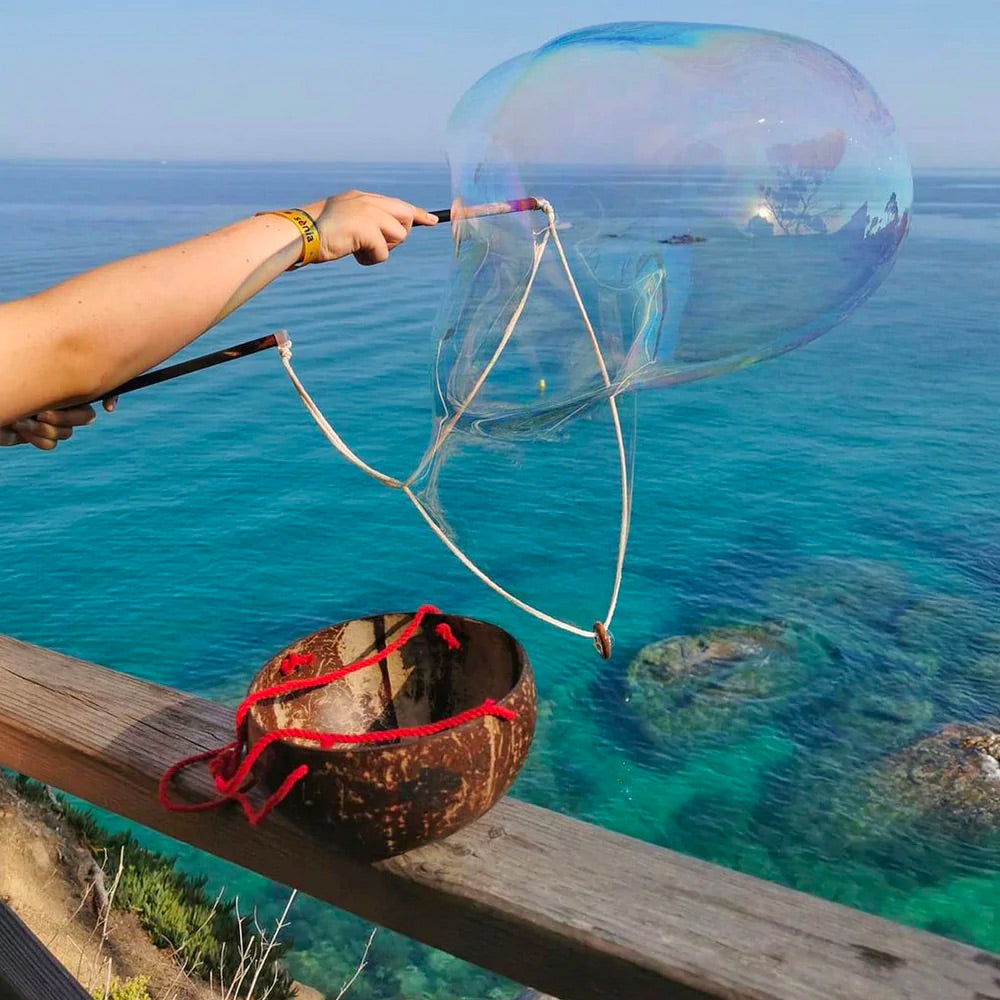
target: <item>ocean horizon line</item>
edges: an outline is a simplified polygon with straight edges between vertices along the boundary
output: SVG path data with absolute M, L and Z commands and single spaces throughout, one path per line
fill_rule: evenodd
M 116 157 L 76 157 L 0 156 L 0 165 L 24 166 L 33 164 L 44 165 L 124 167 L 159 167 L 164 166 L 198 168 L 255 168 L 330 167 L 437 168 L 447 170 L 449 165 L 445 156 L 438 160 L 415 159 L 409 160 L 353 159 L 243 159 L 209 158 L 202 159 L 149 157 L 126 158 Z M 951 165 L 925 164 L 912 166 L 915 173 L 948 173 L 991 174 L 1000 172 L 1000 162 L 992 165 Z M 569 167 L 573 164 L 557 164 Z

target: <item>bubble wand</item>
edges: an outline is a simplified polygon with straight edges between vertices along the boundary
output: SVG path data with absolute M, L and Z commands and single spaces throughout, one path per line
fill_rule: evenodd
M 405 481 L 383 473 L 366 464 L 341 438 L 308 393 L 292 367 L 292 343 L 285 331 L 278 331 L 266 337 L 145 374 L 105 394 L 101 398 L 126 393 L 274 347 L 305 408 L 334 449 L 351 464 L 385 486 L 402 491 L 433 532 L 470 572 L 509 602 L 534 617 L 571 634 L 591 639 L 600 655 L 607 660 L 611 656 L 613 640 L 609 629 L 619 598 L 630 525 L 631 487 L 625 442 L 613 384 L 595 329 L 579 291 L 557 229 L 555 212 L 547 200 L 527 198 L 468 206 L 458 205 L 431 213 L 441 222 L 459 222 L 465 219 L 533 211 L 544 212 L 547 224 L 534 236 L 533 264 L 518 303 L 491 358 L 484 367 L 471 390 L 450 417 L 438 429 L 435 440 L 424 461 L 436 454 L 487 380 L 516 331 L 516 327 L 530 295 L 543 258 L 550 243 L 554 247 L 600 369 L 615 432 L 621 488 L 621 516 L 614 579 L 606 615 L 587 629 L 550 615 L 513 595 L 475 564 L 451 538 L 412 489 L 420 466 Z

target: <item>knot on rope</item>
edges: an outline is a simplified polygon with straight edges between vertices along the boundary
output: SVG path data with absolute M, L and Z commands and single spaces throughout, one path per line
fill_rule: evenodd
M 283 361 L 290 362 L 292 355 L 292 342 L 286 331 L 277 331 L 276 338 L 276 349 L 280 357 Z
M 435 627 L 435 632 L 440 638 L 444 640 L 450 650 L 455 651 L 461 649 L 461 644 L 454 634 L 450 626 L 447 622 L 442 622 Z
M 290 674 L 299 667 L 305 665 L 312 665 L 315 661 L 315 655 L 311 653 L 302 654 L 291 652 L 284 657 L 279 668 L 281 673 L 286 676 Z
M 241 744 L 234 741 L 218 750 L 217 755 L 209 759 L 208 768 L 218 791 L 223 794 L 229 786 L 239 766 L 241 751 Z
M 165 809 L 178 812 L 198 812 L 214 809 L 228 802 L 238 802 L 251 826 L 255 826 L 276 807 L 309 772 L 308 764 L 301 764 L 285 777 L 277 789 L 256 810 L 246 794 L 254 783 L 252 768 L 271 744 L 287 738 L 316 743 L 320 748 L 328 750 L 340 745 L 362 745 L 386 743 L 434 735 L 475 719 L 490 716 L 509 721 L 515 718 L 515 712 L 488 697 L 482 704 L 442 720 L 420 726 L 356 733 L 337 733 L 292 728 L 269 730 L 248 748 L 246 717 L 254 704 L 290 693 L 326 686 L 354 672 L 382 661 L 405 645 L 417 632 L 426 616 L 441 614 L 435 606 L 423 605 L 399 636 L 376 653 L 317 677 L 293 678 L 254 692 L 242 700 L 235 714 L 236 739 L 226 745 L 184 758 L 166 770 L 159 782 L 159 801 Z M 205 763 L 218 793 L 216 798 L 190 803 L 178 802 L 170 798 L 170 787 L 178 774 L 197 763 Z M 288 653 L 278 668 L 285 677 L 299 667 L 315 663 L 315 654 Z M 434 627 L 434 634 L 447 644 L 448 650 L 459 650 L 461 645 L 448 623 L 443 621 Z

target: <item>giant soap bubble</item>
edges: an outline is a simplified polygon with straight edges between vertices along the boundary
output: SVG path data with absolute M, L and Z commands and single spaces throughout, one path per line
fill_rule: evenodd
M 620 23 L 579 30 L 497 67 L 466 92 L 451 118 L 448 141 L 456 208 L 534 196 L 552 203 L 571 270 L 599 339 L 614 390 L 667 385 L 732 369 L 791 349 L 823 333 L 858 306 L 884 280 L 907 228 L 912 197 L 911 172 L 890 115 L 864 77 L 828 49 L 788 35 L 736 27 L 663 23 Z M 546 416 L 560 419 L 606 391 L 556 254 L 543 262 L 503 358 L 462 416 L 484 429 L 536 428 Z M 519 301 L 542 229 L 537 214 L 469 218 L 458 224 L 457 260 L 439 327 L 438 401 L 446 415 L 466 400 Z
M 460 101 L 448 126 L 456 255 L 435 331 L 434 422 L 431 443 L 416 470 L 405 480 L 383 475 L 363 463 L 334 432 L 296 380 L 307 406 L 341 453 L 386 485 L 403 490 L 438 536 L 480 578 L 525 610 L 570 632 L 594 636 L 606 656 L 628 537 L 631 495 L 630 428 L 632 389 L 670 385 L 735 369 L 799 346 L 841 321 L 885 279 L 908 227 L 913 188 L 909 166 L 888 112 L 864 77 L 826 48 L 787 35 L 736 27 L 659 23 L 622 23 L 582 29 L 505 63 L 483 77 Z M 617 549 L 608 613 L 590 629 L 553 617 L 516 598 L 469 557 L 461 510 L 473 486 L 488 483 L 482 453 L 549 442 L 601 413 L 611 432 L 599 446 L 598 488 L 617 477 Z M 443 497 L 442 484 L 461 450 L 480 457 L 458 476 L 454 503 Z M 497 497 L 514 492 L 494 468 L 491 488 Z

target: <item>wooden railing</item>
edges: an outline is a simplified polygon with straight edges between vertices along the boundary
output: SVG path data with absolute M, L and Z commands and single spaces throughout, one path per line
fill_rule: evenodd
M 165 812 L 156 800 L 157 779 L 170 762 L 228 741 L 232 714 L 223 706 L 0 636 L 0 763 L 415 939 L 566 1000 L 688 1000 L 716 996 L 732 1000 L 832 1000 L 836 998 L 932 1000 L 1000 1000 L 1000 957 L 665 850 L 508 798 L 484 818 L 444 841 L 372 866 L 354 862 L 330 849 L 321 836 L 295 826 L 278 813 L 253 830 L 235 810 L 196 815 Z M 196 775 L 181 786 L 186 794 L 205 796 L 211 789 Z

